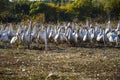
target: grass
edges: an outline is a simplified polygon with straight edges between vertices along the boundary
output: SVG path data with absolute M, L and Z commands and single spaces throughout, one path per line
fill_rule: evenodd
M 53 47 L 55 46 L 51 46 L 50 45 L 51 49 L 50 48 L 46 54 L 44 51 L 45 50 L 37 50 L 19 49 L 0 49 L 0 80 L 119 80 L 120 78 L 120 52 L 119 48 L 106 47 L 106 48 L 97 48 L 73 47 L 66 47 L 60 46 L 57 48 Z

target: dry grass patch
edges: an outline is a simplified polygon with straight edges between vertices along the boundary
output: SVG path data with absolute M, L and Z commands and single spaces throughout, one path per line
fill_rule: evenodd
M 66 49 L 52 49 L 50 50 L 46 53 L 45 54 L 43 50 L 37 50 L 19 49 L 0 49 L 0 79 L 3 80 L 14 80 L 12 79 L 19 80 L 31 80 L 29 79 L 36 80 L 93 80 L 91 79 L 100 80 L 106 80 L 104 79 L 113 80 L 119 80 L 120 76 L 120 50 L 116 48 L 89 48 L 71 47 L 66 47 Z

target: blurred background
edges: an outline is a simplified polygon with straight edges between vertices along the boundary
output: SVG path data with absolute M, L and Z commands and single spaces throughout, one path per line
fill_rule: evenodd
M 116 21 L 120 19 L 120 0 L 0 0 L 0 23 L 19 22 L 24 21 L 28 21 L 26 20 L 32 19 L 34 21 L 41 22 L 45 21 L 46 22 L 53 22 L 55 23 L 59 21 L 75 21 L 73 22 L 80 21 L 86 21 L 84 20 L 88 19 L 92 21 L 102 22 L 110 20 Z

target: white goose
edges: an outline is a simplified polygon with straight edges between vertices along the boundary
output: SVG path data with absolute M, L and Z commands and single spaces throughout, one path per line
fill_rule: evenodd
M 39 41 L 41 43 L 45 43 L 45 39 L 47 38 L 46 35 L 47 31 L 46 33 L 46 30 L 42 29 L 44 30 L 40 30 L 37 36 L 37 39 L 36 40 L 39 45 Z
M 83 42 L 90 42 L 91 40 L 91 36 L 87 29 L 85 30 L 85 34 L 83 38 Z
M 22 33 L 22 29 L 20 25 L 18 25 L 18 27 L 17 31 L 15 35 L 20 35 Z
M 12 38 L 10 42 L 10 44 L 12 44 L 16 43 L 17 39 L 18 41 L 18 36 L 17 35 L 13 37 Z
M 78 33 L 78 41 L 81 42 L 83 41 L 83 38 L 85 34 L 83 31 L 83 29 L 80 29 Z
M 0 25 L 0 38 L 4 30 L 4 26 L 2 25 Z
M 58 31 L 54 38 L 55 43 L 58 44 L 65 42 L 66 42 L 67 39 L 64 33 L 62 32 L 60 31 L 62 30 L 58 30 Z
M 10 23 L 8 32 L 8 36 L 10 39 L 15 35 L 15 31 L 13 29 L 13 25 L 11 24 Z
M 96 41 L 99 42 L 103 42 L 103 30 L 101 28 L 100 31 L 98 35 L 97 36 Z
M 120 39 L 120 22 L 119 20 L 117 27 L 117 29 L 115 29 L 116 32 Z
M 3 32 L 1 36 L 1 40 L 4 42 L 9 41 L 8 35 L 7 32 L 8 31 L 4 32 Z
M 94 28 L 93 27 L 90 33 L 91 37 L 91 41 L 94 42 L 96 42 L 97 35 L 98 35 Z
M 115 42 L 116 44 L 117 46 L 120 42 L 120 40 L 117 34 L 114 33 L 116 32 L 110 32 L 111 34 L 108 39 L 110 43 L 114 44 Z
M 117 27 L 115 31 L 120 31 L 120 22 L 119 20 Z
M 22 36 L 22 29 L 20 25 L 18 25 L 18 28 L 16 33 L 11 39 L 10 44 L 15 44 L 18 39 L 18 35 L 21 36 Z M 21 39 L 22 39 L 22 38 L 21 37 Z
M 108 44 L 108 39 L 106 33 L 105 35 L 105 30 L 103 30 L 101 29 L 99 34 L 97 35 L 97 39 L 96 39 L 98 43 L 100 43 L 101 45 L 101 43 L 105 45 L 107 42 Z
M 74 31 L 74 33 L 71 28 L 69 28 L 68 33 L 67 39 L 68 43 L 74 46 L 76 46 L 74 45 L 78 42 L 77 38 L 78 40 L 78 36 L 77 32 Z
M 31 35 L 34 39 L 35 38 L 37 37 L 38 27 L 35 25 L 32 31 Z
M 107 33 L 112 31 L 112 29 L 110 21 L 108 21 L 108 25 L 106 29 L 105 30 L 105 34 L 107 34 Z
M 51 29 L 51 30 L 48 37 L 49 41 L 54 41 L 54 38 L 57 33 L 57 30 L 55 29 Z
M 23 39 L 28 42 L 32 41 L 33 36 L 30 34 L 32 33 L 31 28 L 31 24 L 30 22 L 28 29 L 26 30 L 28 31 L 23 34 Z

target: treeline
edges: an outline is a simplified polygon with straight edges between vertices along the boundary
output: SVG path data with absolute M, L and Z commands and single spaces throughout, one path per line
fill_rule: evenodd
M 69 3 L 64 6 L 57 5 L 54 3 L 45 3 L 36 1 L 32 2 L 28 0 L 23 0 L 10 2 L 9 0 L 0 0 L 0 21 L 1 23 L 10 22 L 17 22 L 24 21 L 28 19 L 30 19 L 38 21 L 44 16 L 45 18 L 44 17 L 45 22 L 49 22 L 66 21 L 72 21 L 87 20 L 85 19 L 89 18 L 93 20 L 100 21 L 104 21 L 109 19 L 114 20 L 119 20 L 120 18 L 120 0 L 76 0 L 72 3 Z M 41 14 L 45 14 L 43 15 L 41 16 Z

